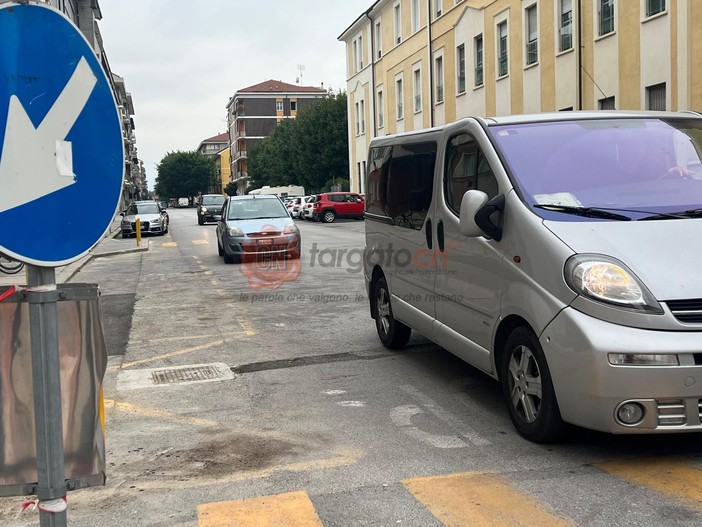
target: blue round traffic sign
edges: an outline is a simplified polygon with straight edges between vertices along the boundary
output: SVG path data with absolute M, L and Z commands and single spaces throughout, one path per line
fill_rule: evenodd
M 0 252 L 26 263 L 47 267 L 65 265 L 82 257 L 104 236 L 111 224 L 118 206 L 124 178 L 124 148 L 120 118 L 110 83 L 92 48 L 73 22 L 56 9 L 43 4 L 9 4 L 0 5 Z

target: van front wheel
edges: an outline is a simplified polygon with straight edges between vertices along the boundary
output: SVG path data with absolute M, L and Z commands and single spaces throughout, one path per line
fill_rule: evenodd
M 401 322 L 394 319 L 390 302 L 390 295 L 385 278 L 381 278 L 376 281 L 374 291 L 376 328 L 379 338 L 384 346 L 390 349 L 402 349 L 407 343 L 411 334 L 411 328 Z
M 564 435 L 565 425 L 561 417 L 546 359 L 537 337 L 531 330 L 521 327 L 515 329 L 507 339 L 502 357 L 500 374 L 503 394 L 506 401 L 511 419 L 515 427 L 522 436 L 534 442 L 543 443 L 556 441 Z

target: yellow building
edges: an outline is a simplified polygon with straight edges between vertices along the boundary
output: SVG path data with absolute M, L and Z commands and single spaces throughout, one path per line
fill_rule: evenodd
M 364 192 L 364 178 L 368 145 L 373 137 L 446 124 L 468 115 L 491 116 L 564 110 L 621 109 L 702 110 L 702 32 L 698 27 L 702 20 L 702 0 L 378 0 L 356 19 L 338 39 L 346 43 L 349 128 L 350 179 L 353 191 Z
M 230 161 L 230 148 L 224 148 L 218 152 L 215 159 L 220 182 L 222 187 L 221 192 L 225 194 L 224 190 L 229 183 L 233 181 L 232 179 Z

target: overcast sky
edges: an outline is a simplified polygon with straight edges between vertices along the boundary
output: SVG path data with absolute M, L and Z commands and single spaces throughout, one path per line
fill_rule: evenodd
M 157 174 L 155 167 L 168 152 L 195 150 L 202 140 L 226 131 L 226 103 L 237 90 L 271 79 L 295 84 L 299 65 L 304 65 L 301 84 L 342 90 L 346 89 L 345 45 L 336 39 L 354 20 L 373 4 L 372 0 L 127 0 L 99 0 L 103 17 L 99 24 L 112 73 L 122 76 L 134 102 L 138 155 L 144 162 L 151 191 Z

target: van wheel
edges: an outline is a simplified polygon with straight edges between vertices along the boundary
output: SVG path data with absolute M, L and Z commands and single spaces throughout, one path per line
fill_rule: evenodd
M 411 328 L 401 322 L 394 319 L 390 299 L 390 295 L 385 278 L 379 278 L 375 285 L 374 292 L 377 333 L 383 345 L 390 349 L 402 349 L 407 343 L 411 334 Z
M 510 417 L 517 431 L 528 440 L 540 443 L 552 442 L 562 438 L 567 428 L 561 417 L 548 366 L 542 349 L 537 337 L 530 329 L 519 327 L 514 330 L 507 339 L 502 357 L 500 373 L 503 395 L 507 404 Z
M 322 218 L 325 223 L 331 223 L 335 221 L 336 216 L 335 212 L 331 210 L 326 210 L 323 214 Z

